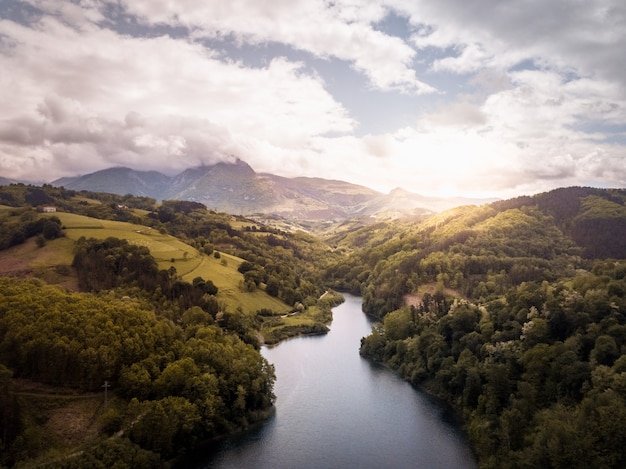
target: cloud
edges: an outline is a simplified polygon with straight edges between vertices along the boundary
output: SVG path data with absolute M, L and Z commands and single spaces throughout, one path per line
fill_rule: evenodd
M 592 2 L 573 2 L 565 0 L 555 0 L 548 3 L 524 0 L 514 2 L 445 0 L 436 2 L 421 0 L 391 0 L 387 3 L 411 17 L 412 24 L 421 26 L 413 36 L 413 42 L 419 48 L 435 47 L 440 49 L 453 48 L 456 54 L 435 60 L 432 66 L 435 70 L 448 70 L 465 73 L 485 67 L 509 68 L 525 60 L 535 61 L 540 66 L 545 66 L 563 71 L 574 71 L 582 76 L 594 77 L 626 84 L 622 70 L 626 69 L 626 56 L 623 52 L 623 45 L 626 41 L 626 4 L 620 0 L 600 0 Z
M 236 62 L 221 60 L 215 53 L 199 44 L 166 36 L 135 38 L 89 23 L 74 24 L 78 15 L 73 11 L 71 17 L 43 15 L 31 28 L 6 20 L 0 21 L 3 39 L 0 51 L 0 68 L 12 71 L 0 77 L 0 100 L 8 105 L 0 109 L 1 167 L 19 177 L 48 165 L 54 166 L 45 175 L 53 177 L 108 163 L 152 167 L 170 172 L 230 154 L 254 160 L 248 149 L 254 140 L 269 141 L 271 146 L 293 148 L 304 146 L 311 136 L 331 132 L 350 132 L 355 124 L 344 107 L 325 90 L 322 79 L 304 71 L 302 64 L 276 57 L 265 68 L 250 68 Z M 38 6 L 58 5 L 52 1 Z
M 319 57 L 334 57 L 350 62 L 354 68 L 367 76 L 372 85 L 383 90 L 400 90 L 412 93 L 430 93 L 436 91 L 433 87 L 419 80 L 412 68 L 415 53 L 414 49 L 400 38 L 387 35 L 375 29 L 373 24 L 383 19 L 388 12 L 382 3 L 341 0 L 333 2 L 313 2 L 306 0 L 272 1 L 243 0 L 198 2 L 190 0 L 175 2 L 160 0 L 134 0 L 122 2 L 127 13 L 136 17 L 142 22 L 153 25 L 163 24 L 181 25 L 193 30 L 196 37 L 224 38 L 232 35 L 240 41 L 257 45 L 273 42 L 287 44 L 295 49 L 309 52 Z
M 345 137 L 333 140 L 316 139 L 319 153 L 343 155 L 359 164 L 342 166 L 341 170 L 350 178 L 383 191 L 400 186 L 419 193 L 445 195 L 455 191 L 466 195 L 511 197 L 522 193 L 534 193 L 566 185 L 624 186 L 626 179 L 623 145 L 600 144 L 586 132 L 576 128 L 582 122 L 601 122 L 624 123 L 626 103 L 618 99 L 614 85 L 600 80 L 581 79 L 569 81 L 557 72 L 526 70 L 508 73 L 508 80 L 497 80 L 499 84 L 484 99 L 472 100 L 470 96 L 460 96 L 458 100 L 440 104 L 433 112 L 425 113 L 411 126 L 383 135 L 368 135 L 360 139 Z M 392 182 L 379 177 L 381 173 L 394 175 Z
M 617 0 L 536 2 L 532 1 L 388 0 L 289 1 L 103 0 L 68 2 L 57 0 L 27 0 L 32 7 L 22 14 L 15 13 L 25 2 L 12 1 L 11 18 L 0 19 L 0 68 L 10 73 L 0 73 L 0 167 L 4 176 L 49 179 L 120 165 L 174 173 L 187 167 L 240 156 L 257 170 L 288 176 L 314 176 L 340 178 L 386 191 L 399 186 L 418 192 L 446 194 L 454 190 L 470 195 L 511 196 L 574 184 L 625 186 L 624 147 L 626 123 L 626 57 L 626 5 Z M 374 118 L 386 131 L 358 136 L 359 122 Z M 248 60 L 246 55 L 262 51 L 268 61 Z M 368 87 L 353 81 L 365 77 Z
M 459 101 L 451 102 L 441 105 L 437 111 L 426 114 L 419 119 L 418 126 L 428 129 L 428 128 L 444 126 L 455 126 L 460 128 L 464 128 L 482 126 L 487 122 L 485 115 L 478 105 L 463 97 Z

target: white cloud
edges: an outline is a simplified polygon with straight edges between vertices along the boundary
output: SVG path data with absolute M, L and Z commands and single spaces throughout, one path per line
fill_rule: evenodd
M 44 173 L 49 178 L 108 163 L 142 166 L 174 171 L 231 153 L 254 160 L 255 155 L 245 154 L 247 142 L 257 140 L 268 141 L 274 147 L 296 148 L 304 146 L 311 136 L 331 132 L 350 132 L 355 124 L 346 111 L 326 90 L 320 78 L 304 72 L 301 65 L 279 58 L 273 60 L 264 68 L 247 68 L 238 63 L 221 61 L 201 45 L 167 37 L 135 38 L 97 27 L 75 28 L 64 18 L 45 16 L 33 27 L 28 28 L 6 20 L 0 22 L 4 38 L 0 54 L 0 68 L 12 71 L 0 77 L 0 100 L 8 105 L 0 109 L 1 166 L 18 178 L 49 165 L 54 167 Z
M 47 179 L 120 165 L 173 172 L 237 155 L 258 170 L 289 176 L 307 175 L 345 179 L 383 190 L 399 186 L 418 192 L 509 196 L 573 184 L 626 185 L 625 145 L 613 142 L 626 138 L 626 54 L 626 5 L 620 0 L 530 2 L 389 0 L 290 1 L 108 0 L 27 0 L 44 13 L 28 26 L 0 18 L 0 70 L 0 101 L 0 166 L 3 176 Z M 220 38 L 254 47 L 276 43 L 323 58 L 333 58 L 321 72 L 349 65 L 367 78 L 372 89 L 342 95 L 342 86 L 328 87 L 313 65 L 273 56 L 261 67 L 250 67 L 204 45 L 220 43 Z M 358 138 L 354 133 L 363 108 L 382 121 L 398 122 L 400 113 L 405 127 Z M 390 11 L 409 19 L 412 37 L 398 37 L 375 29 Z M 388 97 L 403 108 L 392 116 L 376 106 Z M 123 28 L 109 15 L 110 8 L 122 13 Z M 439 93 L 423 83 L 440 78 Z M 428 69 L 417 77 L 415 65 Z M 305 61 L 309 54 L 296 54 Z
M 415 54 L 414 49 L 400 38 L 387 35 L 373 28 L 372 24 L 383 19 L 387 12 L 382 3 L 342 0 L 334 2 L 314 2 L 307 0 L 274 1 L 242 0 L 223 1 L 217 0 L 200 2 L 191 0 L 173 2 L 162 0 L 129 0 L 123 2 L 127 12 L 139 17 L 141 21 L 151 24 L 183 25 L 193 29 L 195 36 L 224 37 L 232 34 L 241 41 L 254 44 L 273 42 L 287 44 L 296 49 L 307 51 L 319 57 L 335 57 L 350 62 L 355 69 L 365 74 L 374 86 L 384 90 L 394 89 L 414 93 L 429 93 L 434 91 L 433 87 L 417 79 L 412 64 Z
M 425 114 L 412 126 L 385 135 L 369 135 L 362 138 L 316 139 L 319 153 L 342 155 L 358 164 L 341 166 L 341 170 L 350 179 L 386 191 L 398 185 L 416 192 L 443 195 L 455 192 L 468 195 L 512 197 L 521 193 L 533 193 L 567 185 L 598 185 L 623 186 L 626 181 L 626 166 L 624 162 L 624 146 L 599 143 L 577 127 L 583 122 L 601 120 L 624 124 L 626 103 L 615 99 L 615 92 L 610 84 L 595 80 L 578 80 L 567 82 L 559 73 L 543 71 L 522 71 L 509 74 L 510 87 L 503 83 L 481 103 L 462 96 L 459 100 L 442 104 L 434 112 Z M 380 178 L 380 173 L 393 175 L 393 179 Z
M 486 125 L 486 116 L 478 105 L 472 102 L 468 99 L 461 98 L 461 101 L 443 104 L 436 112 L 425 114 L 419 121 L 419 126 L 427 129 L 440 127 L 455 126 L 461 129 Z
M 417 47 L 456 48 L 457 56 L 438 60 L 432 65 L 436 69 L 448 69 L 463 73 L 486 66 L 505 68 L 510 67 L 524 60 L 534 60 L 541 65 L 565 71 L 576 71 L 579 75 L 591 76 L 626 84 L 623 72 L 626 67 L 626 56 L 623 52 L 623 46 L 626 41 L 626 4 L 621 0 L 598 0 L 591 2 L 573 2 L 566 0 L 554 0 L 546 3 L 527 0 L 504 2 L 498 0 L 486 1 L 444 0 L 435 2 L 423 0 L 388 0 L 386 3 L 410 16 L 413 24 L 423 26 L 412 38 Z

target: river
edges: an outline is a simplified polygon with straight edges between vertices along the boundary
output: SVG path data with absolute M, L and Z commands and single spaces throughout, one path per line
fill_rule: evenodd
M 417 391 L 390 371 L 359 357 L 360 339 L 370 333 L 372 322 L 362 313 L 360 298 L 346 294 L 346 302 L 334 309 L 330 333 L 324 336 L 294 338 L 271 348 L 264 347 L 261 352 L 276 368 L 276 411 L 270 418 L 251 431 L 220 442 L 206 452 L 196 467 L 225 469 L 260 468 L 338 469 L 401 468 L 455 469 L 476 468 L 476 463 L 466 442 L 456 426 L 446 419 L 446 412 L 429 397 Z

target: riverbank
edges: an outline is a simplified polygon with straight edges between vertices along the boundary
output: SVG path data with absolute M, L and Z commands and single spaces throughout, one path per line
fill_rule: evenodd
M 311 336 L 328 334 L 329 329 L 328 325 L 333 321 L 332 309 L 345 301 L 343 294 L 332 290 L 327 290 L 313 305 L 297 307 L 289 314 L 279 316 L 263 317 L 263 323 L 259 332 L 261 336 L 261 343 L 268 346 L 275 345 L 285 340 L 296 337 L 303 336 Z
M 216 445 L 226 440 L 240 437 L 249 432 L 253 432 L 276 414 L 276 407 L 274 405 L 264 411 L 259 412 L 255 419 L 244 426 L 237 427 L 226 433 L 218 435 L 199 443 L 193 450 L 179 456 L 167 462 L 171 469 L 185 469 L 198 466 L 202 461 L 206 459 L 206 453 L 212 449 Z
M 261 353 L 276 369 L 276 415 L 250 431 L 219 442 L 218 447 L 191 469 L 224 469 L 236 467 L 297 467 L 303 469 L 317 469 L 321 467 L 358 467 L 362 469 L 376 469 L 392 467 L 396 469 L 442 469 L 452 467 L 459 469 L 476 469 L 474 459 L 455 427 L 448 424 L 444 411 L 433 400 L 416 391 L 394 373 L 361 358 L 358 353 L 359 340 L 370 332 L 372 323 L 362 312 L 360 298 L 346 294 L 346 302 L 333 309 L 333 321 L 328 334 L 322 336 L 294 338 L 272 347 L 264 347 Z

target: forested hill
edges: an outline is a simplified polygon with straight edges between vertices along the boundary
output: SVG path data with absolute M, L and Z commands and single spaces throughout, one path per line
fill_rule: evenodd
M 282 231 L 245 218 L 211 211 L 198 202 L 168 200 L 158 204 L 151 198 L 67 190 L 62 188 L 17 184 L 0 187 L 0 466 L 109 467 L 170 467 L 167 462 L 217 436 L 241 429 L 266 416 L 273 404 L 274 369 L 259 353 L 262 338 L 269 344 L 302 333 L 326 333 L 332 308 L 342 297 L 327 291 L 320 274 L 326 258 L 334 256 L 323 242 L 307 234 Z
M 558 189 L 531 197 L 522 197 L 505 201 L 496 202 L 491 205 L 498 211 L 535 205 L 544 213 L 552 217 L 557 227 L 574 240 L 583 250 L 583 255 L 588 258 L 626 258 L 626 190 L 606 190 L 582 187 L 571 187 Z
M 626 190 L 583 188 L 574 187 L 561 189 L 529 197 L 524 197 L 478 206 L 463 206 L 440 213 L 420 223 L 409 221 L 396 221 L 343 231 L 339 230 L 330 243 L 345 254 L 341 261 L 327 271 L 328 279 L 334 286 L 364 295 L 364 308 L 367 313 L 380 316 L 401 306 L 407 294 L 415 293 L 420 285 L 435 283 L 455 290 L 465 297 L 482 300 L 503 294 L 509 288 L 527 281 L 550 281 L 573 275 L 577 269 L 589 266 L 589 260 L 607 258 L 626 259 Z
M 457 410 L 482 468 L 626 468 L 626 202 L 626 191 L 570 188 L 476 207 L 460 207 L 437 215 L 421 223 L 400 222 L 342 231 L 332 241 L 345 258 L 327 271 L 329 282 L 364 295 L 364 310 L 382 320 L 362 342 L 361 354 L 394 369 L 409 382 L 440 397 Z

